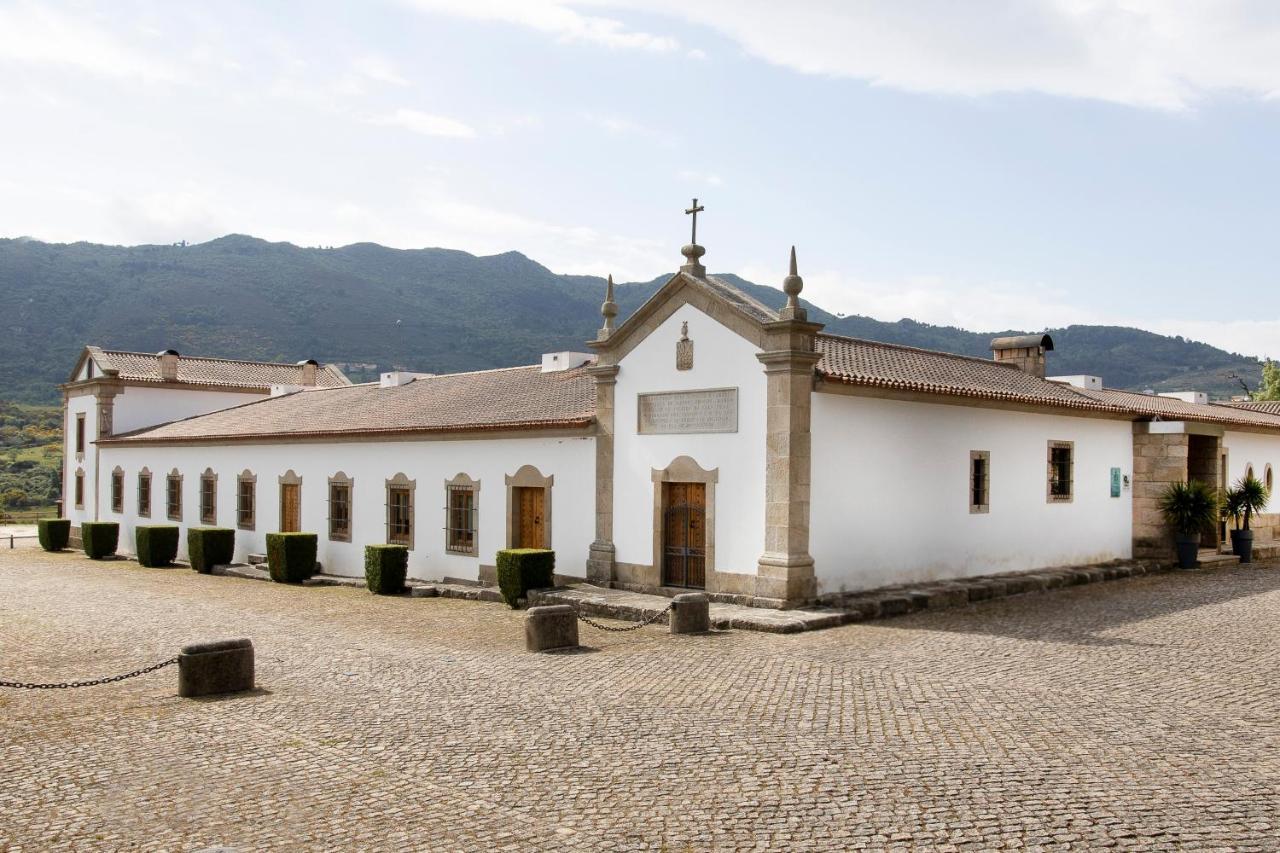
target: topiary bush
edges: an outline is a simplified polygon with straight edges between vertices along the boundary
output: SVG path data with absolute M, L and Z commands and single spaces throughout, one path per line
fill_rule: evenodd
M 52 552 L 60 551 L 67 548 L 70 535 L 70 519 L 54 518 L 52 519 L 41 519 L 37 521 L 39 543 L 44 550 Z
M 518 608 L 518 600 L 526 597 L 528 590 L 551 587 L 554 583 L 555 551 L 543 549 L 505 549 L 497 552 L 497 574 L 499 589 L 504 601 L 513 609 Z
M 392 595 L 401 593 L 404 589 L 407 572 L 408 548 L 402 545 L 387 544 L 367 545 L 365 551 L 365 579 L 369 590 L 375 594 Z
M 230 564 L 233 560 L 235 531 L 227 528 L 205 527 L 193 527 L 188 530 L 187 542 L 188 546 L 188 558 L 192 569 L 200 573 L 211 573 L 214 566 Z
M 81 526 L 81 536 L 85 554 L 92 559 L 102 559 L 115 554 L 118 545 L 119 533 L 119 524 L 115 522 L 96 522 L 83 522 Z
M 152 525 L 150 526 L 138 526 L 135 531 L 135 540 L 137 559 L 142 567 L 161 567 L 170 565 L 177 555 L 180 531 L 177 525 Z
M 271 580 L 280 583 L 299 583 L 313 576 L 315 572 L 317 548 L 317 535 L 313 533 L 289 532 L 291 533 L 268 533 L 266 537 L 268 565 Z

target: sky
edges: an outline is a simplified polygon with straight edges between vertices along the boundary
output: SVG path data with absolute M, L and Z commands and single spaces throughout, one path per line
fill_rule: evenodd
M 698 225 L 707 268 L 778 286 L 795 243 L 808 299 L 833 312 L 956 325 L 981 331 L 1107 322 L 1181 335 L 1254 356 L 1280 356 L 1280 3 L 1269 0 L 892 0 L 581 0 L 366 0 L 362 2 L 0 1 L 0 236 L 118 244 L 200 242 L 233 232 L 310 246 L 372 241 L 401 248 L 449 247 L 486 255 L 516 249 L 555 271 L 647 280 L 674 270 L 690 231 L 684 210 L 695 195 L 706 208 Z

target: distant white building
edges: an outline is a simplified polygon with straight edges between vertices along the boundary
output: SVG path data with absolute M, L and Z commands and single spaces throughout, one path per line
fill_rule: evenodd
M 219 525 L 237 529 L 237 559 L 263 552 L 268 531 L 305 529 L 319 535 L 319 559 L 328 573 L 359 575 L 366 543 L 401 542 L 410 547 L 410 576 L 424 579 L 493 580 L 495 551 L 510 546 L 552 547 L 562 575 L 644 591 L 696 588 L 744 602 L 797 604 L 828 594 L 900 583 L 1170 554 L 1172 539 L 1159 518 L 1155 499 L 1168 482 L 1191 476 L 1222 485 L 1251 469 L 1268 483 L 1280 458 L 1280 411 L 1104 389 L 1093 377 L 1043 378 L 1052 342 L 1047 334 L 996 340 L 991 361 L 829 335 L 806 317 L 793 253 L 785 307 L 776 312 L 705 271 L 702 247 L 690 244 L 680 271 L 620 326 L 610 284 L 592 353 L 550 353 L 536 366 L 444 375 L 390 373 L 376 383 L 352 385 L 332 366 L 268 364 L 86 349 L 66 385 L 66 513 L 76 525 L 91 519 L 120 521 L 122 550 L 129 551 L 137 524 Z

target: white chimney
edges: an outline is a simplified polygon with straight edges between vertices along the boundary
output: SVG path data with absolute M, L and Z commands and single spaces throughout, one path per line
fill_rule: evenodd
M 177 381 L 178 364 L 180 356 L 176 350 L 169 349 L 158 353 L 160 377 L 162 381 L 172 382 Z
M 594 360 L 595 356 L 587 353 L 565 351 L 561 352 L 542 354 L 541 372 L 559 372 L 579 367 Z
M 1158 396 L 1181 400 L 1184 402 L 1203 405 L 1208 403 L 1208 397 L 1207 392 L 1191 391 L 1181 391 L 1177 392 L 1162 392 Z
M 1088 375 L 1065 375 L 1061 376 L 1047 377 L 1048 381 L 1065 384 L 1087 390 L 1103 390 L 1103 385 L 1101 377 Z
M 290 384 L 274 384 L 270 386 L 270 397 L 276 397 L 299 392 L 305 389 L 306 386 Z
M 426 373 L 403 371 L 393 371 L 389 372 L 381 373 L 379 384 L 381 388 L 399 387 L 421 378 L 430 378 L 436 375 L 432 373 Z

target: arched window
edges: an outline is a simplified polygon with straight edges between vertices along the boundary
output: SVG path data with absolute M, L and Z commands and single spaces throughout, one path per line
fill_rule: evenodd
M 182 486 L 183 476 L 175 467 L 166 477 L 166 502 L 167 516 L 170 520 L 181 521 L 182 517 Z
M 149 468 L 145 467 L 138 473 L 137 488 L 137 513 L 139 517 L 149 518 L 151 513 L 152 475 Z
M 217 525 L 217 476 L 210 467 L 201 475 L 200 504 L 200 520 L 202 525 Z
M 249 530 L 254 530 L 256 525 L 256 476 L 250 470 L 246 469 L 237 476 L 237 524 L 240 529 Z
M 1247 463 L 1244 476 L 1246 480 L 1254 478 L 1254 467 L 1251 463 Z
M 114 513 L 124 513 L 124 471 L 120 466 L 116 466 L 112 471 L 111 480 L 111 508 Z
M 1273 475 L 1271 463 L 1267 463 L 1264 470 L 1264 484 L 1269 493 L 1271 492 L 1273 485 Z
M 414 544 L 414 494 L 416 487 L 416 481 L 408 479 L 403 473 L 398 473 L 386 481 L 386 504 L 387 510 L 386 523 L 387 533 L 386 540 L 388 544 L 402 544 L 413 550 Z
M 84 509 L 84 481 L 85 475 L 83 469 L 77 469 L 74 476 L 74 500 L 75 508 L 80 509 Z
M 351 542 L 353 480 L 340 470 L 329 481 L 329 539 L 333 541 Z
M 474 556 L 478 556 L 478 494 L 480 487 L 480 481 L 471 479 L 466 473 L 459 473 L 453 479 L 445 481 L 446 495 L 446 551 L 450 553 Z

